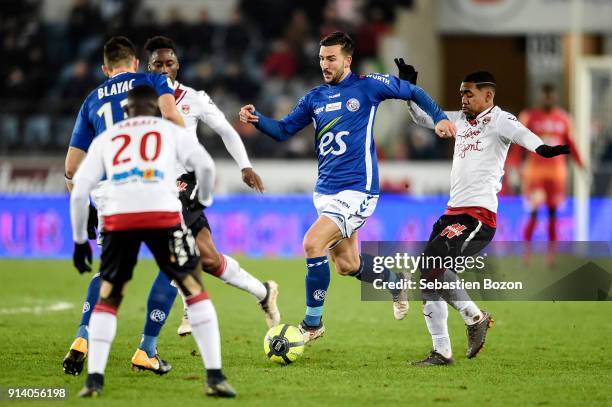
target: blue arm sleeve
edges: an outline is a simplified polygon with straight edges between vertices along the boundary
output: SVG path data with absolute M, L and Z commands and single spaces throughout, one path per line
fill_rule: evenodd
M 378 102 L 388 99 L 399 99 L 408 100 L 411 98 L 413 87 L 410 82 L 402 80 L 395 76 L 391 75 L 374 73 L 372 74 L 366 75 L 369 92 L 373 101 Z
M 82 105 L 77 116 L 77 117 L 69 145 L 87 152 L 95 136 L 95 130 L 88 118 L 87 99 Z
M 174 90 L 170 87 L 170 79 L 166 75 L 162 75 L 154 73 L 150 73 L 149 79 L 150 79 L 152 85 L 156 91 L 158 96 L 165 94 L 174 94 Z
M 280 121 L 274 120 L 264 116 L 258 112 L 254 112 L 259 118 L 259 122 L 254 125 L 265 134 L 278 141 L 284 141 L 288 139 L 311 122 L 311 117 L 306 95 L 298 101 L 298 102 L 292 111 Z
M 267 117 L 256 111 L 254 115 L 258 116 L 259 120 L 255 125 L 256 128 L 263 132 L 263 133 L 277 141 L 284 141 L 290 138 L 293 134 L 288 133 L 285 129 L 281 122 Z
M 439 121 L 444 119 L 448 120 L 448 118 L 444 112 L 430 96 L 421 88 L 412 84 L 412 92 L 411 99 L 424 111 L 433 119 L 434 124 L 438 123 Z

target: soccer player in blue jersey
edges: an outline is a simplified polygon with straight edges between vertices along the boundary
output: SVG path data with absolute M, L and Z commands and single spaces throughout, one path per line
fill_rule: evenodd
M 319 60 L 325 84 L 318 86 L 299 99 L 293 111 L 279 121 L 264 116 L 251 105 L 243 106 L 240 111 L 240 120 L 254 125 L 262 132 L 278 141 L 285 141 L 310 123 L 314 123 L 315 133 L 314 143 L 318 159 L 318 177 L 313 198 L 319 217 L 306 233 L 303 243 L 307 266 L 306 281 L 306 314 L 299 326 L 306 342 L 318 339 L 325 331 L 322 321 L 323 306 L 330 280 L 328 250 L 338 274 L 351 276 L 368 283 L 382 277 L 373 273 L 373 257 L 359 254 L 357 231 L 373 213 L 379 196 L 378 170 L 375 144 L 373 136 L 373 126 L 378 104 L 387 99 L 413 100 L 434 119 L 436 133 L 441 136 L 454 136 L 455 128 L 435 102 L 419 87 L 393 76 L 380 74 L 356 75 L 350 69 L 354 47 L 351 38 L 343 32 L 334 32 L 320 42 Z M 403 319 L 408 309 L 408 302 L 404 292 L 393 292 L 395 319 Z M 400 277 L 385 269 L 383 279 L 390 282 L 397 281 Z
M 174 90 L 169 79 L 165 76 L 153 73 L 136 73 L 139 63 L 134 45 L 126 37 L 113 37 L 104 45 L 104 64 L 101 68 L 108 79 L 89 94 L 83 103 L 78 114 L 65 161 L 65 174 L 68 190 L 72 189 L 71 179 L 86 155 L 89 147 L 95 137 L 114 124 L 126 118 L 124 108 L 127 103 L 127 94 L 130 89 L 142 85 L 154 88 L 158 96 L 158 105 L 163 117 L 184 128 L 184 122 L 175 105 Z M 64 373 L 78 375 L 82 370 L 87 353 L 88 327 L 92 311 L 99 298 L 101 281 L 100 277 L 97 273 L 90 282 L 81 320 L 77 333 L 68 353 L 63 362 Z M 92 193 L 95 205 L 100 208 L 104 203 L 104 181 Z M 171 367 L 155 354 L 157 373 L 166 373 Z M 90 206 L 90 226 L 97 223 L 94 208 Z M 90 238 L 95 238 L 95 231 L 90 232 Z

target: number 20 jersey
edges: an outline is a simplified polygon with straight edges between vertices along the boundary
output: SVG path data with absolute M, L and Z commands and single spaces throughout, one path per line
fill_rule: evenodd
M 123 108 L 127 102 L 127 92 L 135 87 L 145 85 L 153 88 L 159 96 L 167 93 L 174 94 L 170 80 L 164 75 L 153 73 L 140 73 L 122 72 L 111 77 L 94 89 L 87 97 L 80 108 L 69 145 L 87 152 L 94 138 L 108 128 L 126 118 Z
M 178 214 L 181 210 L 176 183 L 176 163 L 180 162 L 184 166 L 188 166 L 187 161 L 190 155 L 199 149 L 203 149 L 194 135 L 188 133 L 185 129 L 159 117 L 142 116 L 124 120 L 113 126 L 95 138 L 87 155 L 75 177 L 75 183 L 86 179 L 92 183 L 98 182 L 105 174 L 107 179 L 105 190 L 106 202 L 101 209 L 106 229 L 109 216 L 124 214 L 171 213 L 180 221 Z M 156 217 L 146 217 L 148 224 L 155 224 Z

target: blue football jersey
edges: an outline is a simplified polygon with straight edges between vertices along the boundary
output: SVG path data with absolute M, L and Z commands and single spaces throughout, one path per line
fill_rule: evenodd
M 312 122 L 315 129 L 314 143 L 318 159 L 318 178 L 315 191 L 324 194 L 334 194 L 344 190 L 353 190 L 373 194 L 379 194 L 378 165 L 373 130 L 377 107 L 381 101 L 388 99 L 414 100 L 425 111 L 431 115 L 435 122 L 446 118 L 443 112 L 422 89 L 394 76 L 379 74 L 371 74 L 362 76 L 351 73 L 337 85 L 324 84 L 313 89 L 299 100 L 292 112 L 279 121 L 270 119 L 258 113 L 259 121 L 256 126 L 265 133 L 278 140 L 285 140 Z
M 113 76 L 100 85 L 89 94 L 83 103 L 78 114 L 69 145 L 86 151 L 95 137 L 116 123 L 126 118 L 124 107 L 127 103 L 127 92 L 134 87 L 145 85 L 154 88 L 159 96 L 167 93 L 174 94 L 170 80 L 164 75 L 153 73 L 138 73 L 124 72 Z

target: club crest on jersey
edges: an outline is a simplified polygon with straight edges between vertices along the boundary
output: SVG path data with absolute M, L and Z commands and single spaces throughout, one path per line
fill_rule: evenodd
M 352 112 L 356 112 L 360 107 L 360 102 L 355 98 L 351 98 L 346 102 L 346 106 L 348 110 Z
M 183 114 L 189 114 L 190 110 L 190 105 L 187 104 L 183 104 L 181 107 L 181 111 L 182 109 Z
M 446 227 L 440 234 L 440 236 L 445 236 L 450 239 L 456 236 L 460 236 L 467 227 L 458 223 L 456 223 Z
M 326 112 L 336 111 L 341 109 L 342 105 L 342 102 L 333 102 L 335 103 L 330 103 L 326 104 L 325 109 Z

